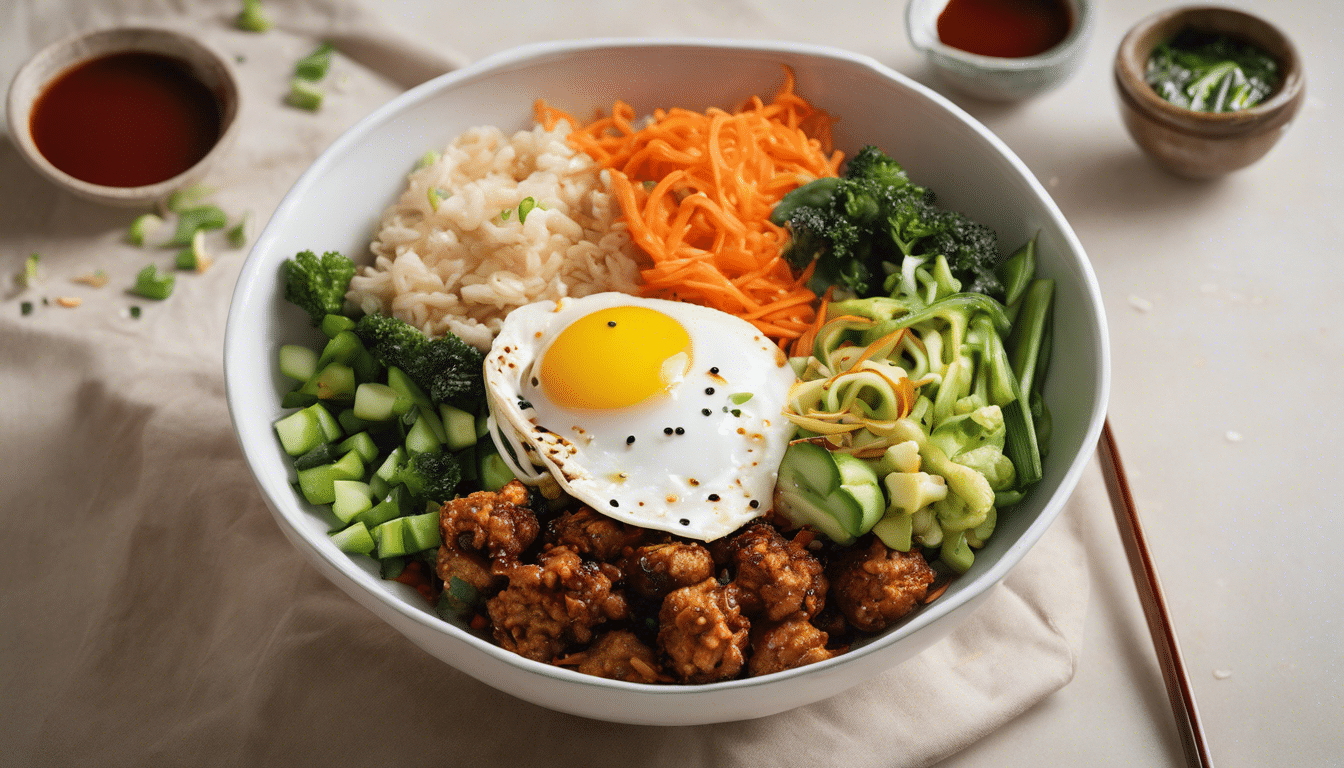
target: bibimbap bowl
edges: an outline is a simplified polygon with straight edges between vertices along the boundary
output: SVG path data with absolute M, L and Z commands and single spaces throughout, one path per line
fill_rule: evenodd
M 782 43 L 693 40 L 601 40 L 529 46 L 505 52 L 411 90 L 375 111 L 333 144 L 295 184 L 260 235 L 241 272 L 230 311 L 225 346 L 227 396 L 236 431 L 251 470 L 282 531 L 314 566 L 348 594 L 436 658 L 500 690 L 541 706 L 590 718 L 638 724 L 688 725 L 763 717 L 830 697 L 905 660 L 946 635 L 983 602 L 1058 516 L 1090 458 L 1104 418 L 1109 386 L 1109 356 L 1103 308 L 1094 274 L 1075 235 L 1041 185 L 1001 141 L 949 101 L 869 58 L 833 49 Z M 362 265 L 373 262 L 368 248 L 381 214 L 405 191 L 407 174 L 425 154 L 475 126 L 494 125 L 508 133 L 533 127 L 536 98 L 583 118 L 621 98 L 642 115 L 659 108 L 732 109 L 754 94 L 767 98 L 781 87 L 786 66 L 796 75 L 795 91 L 835 117 L 834 143 L 848 157 L 865 144 L 876 144 L 905 167 L 911 178 L 936 190 L 939 203 L 993 228 L 1006 249 L 1036 237 L 1038 274 L 1056 281 L 1053 354 L 1044 396 L 1053 415 L 1053 431 L 1041 481 L 1003 515 L 969 570 L 952 581 L 941 596 L 836 657 L 782 672 L 704 684 L 645 684 L 603 679 L 513 654 L 461 621 L 443 618 L 410 586 L 381 578 L 377 562 L 340 551 L 330 538 L 332 516 L 308 504 L 295 489 L 293 459 L 281 448 L 273 424 L 288 412 L 280 399 L 294 384 L 279 371 L 276 352 L 285 343 L 321 347 L 324 337 L 304 312 L 285 300 L 282 264 L 302 251 L 341 251 Z

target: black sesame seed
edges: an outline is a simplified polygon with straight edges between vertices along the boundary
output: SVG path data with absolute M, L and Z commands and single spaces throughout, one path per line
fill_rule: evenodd
M 635 436 L 631 435 L 626 438 L 626 443 L 627 445 L 632 444 L 635 442 Z
M 539 381 L 537 377 L 532 377 L 531 379 L 531 383 L 534 387 L 539 385 Z
M 754 499 L 749 502 L 749 506 L 754 509 L 759 507 L 760 503 L 759 500 Z
M 685 433 L 685 429 L 681 427 L 678 427 L 674 429 L 676 435 L 681 435 Z
M 709 387 L 705 389 L 705 394 L 709 395 L 713 395 L 715 391 L 713 387 Z
M 619 505 L 617 500 L 615 499 L 611 499 L 610 501 L 609 499 L 610 506 L 614 507 L 618 507 Z
M 707 499 L 712 502 L 716 502 L 720 500 L 719 494 L 710 494 Z
M 607 326 L 610 327 L 616 327 L 617 323 L 614 321 L 608 321 Z
M 704 416 L 710 416 L 712 413 L 711 409 L 705 408 L 701 411 Z
M 718 374 L 721 370 L 717 367 L 711 367 L 710 369 L 710 373 L 713 374 Z
M 669 427 L 668 427 L 663 430 L 663 431 L 665 435 L 672 435 L 674 432 L 673 428 Z
M 688 526 L 690 524 L 690 520 L 685 518 L 679 519 L 679 523 L 684 526 Z

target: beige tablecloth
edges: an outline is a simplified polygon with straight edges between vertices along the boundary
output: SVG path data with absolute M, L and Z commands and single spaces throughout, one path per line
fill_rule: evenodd
M 0 518 L 6 541 L 0 572 L 0 765 L 470 765 L 925 766 L 966 746 L 1069 682 L 1078 662 L 1088 595 L 1087 572 L 1075 522 L 1079 505 L 1105 504 L 1104 488 L 1093 465 L 1063 516 L 986 604 L 951 636 L 900 667 L 828 701 L 763 720 L 696 728 L 629 727 L 578 719 L 518 702 L 429 657 L 324 580 L 284 539 L 249 476 L 232 431 L 223 395 L 221 348 L 230 295 L 245 252 L 212 237 L 215 265 L 203 274 L 179 274 L 174 295 L 159 303 L 128 294 L 135 272 L 150 262 L 171 268 L 173 250 L 131 247 L 122 240 L 135 211 L 102 209 L 58 191 L 26 167 L 9 141 L 0 142 L 0 438 Z M 341 131 L 402 89 L 460 63 L 461 57 L 389 28 L 358 4 L 269 1 L 279 27 L 262 35 L 232 28 L 236 2 L 18 2 L 0 13 L 0 74 L 8 81 L 22 60 L 46 43 L 77 31 L 139 20 L 190 28 L 236 58 L 244 87 L 242 132 L 230 155 L 208 180 L 220 208 L 263 224 L 291 183 Z M 293 63 L 323 38 L 341 43 L 321 112 L 308 113 L 282 104 Z M 41 254 L 42 281 L 28 290 L 11 279 L 31 252 Z M 110 279 L 99 289 L 71 280 L 101 269 Z M 79 307 L 62 307 L 58 297 L 79 298 Z

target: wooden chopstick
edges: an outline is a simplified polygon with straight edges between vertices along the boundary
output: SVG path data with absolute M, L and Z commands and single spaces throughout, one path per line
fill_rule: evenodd
M 1099 446 L 1107 488 L 1145 616 L 1154 643 L 1170 703 L 1176 718 L 1181 743 L 1188 764 L 1194 768 L 1211 768 L 1212 764 L 1192 689 L 1182 658 L 1174 627 L 1167 610 L 1166 603 L 1109 422 L 1105 420 Z

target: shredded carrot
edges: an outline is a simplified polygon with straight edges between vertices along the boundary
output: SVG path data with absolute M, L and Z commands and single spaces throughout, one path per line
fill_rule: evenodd
M 654 110 L 651 119 L 637 128 L 634 107 L 618 100 L 608 115 L 599 115 L 586 124 L 540 100 L 536 104 L 537 121 L 550 130 L 564 120 L 574 127 L 567 140 L 610 171 L 613 192 L 635 243 L 650 257 L 642 273 L 641 295 L 702 304 L 742 317 L 781 345 L 810 331 L 816 314 L 816 296 L 807 286 L 812 266 L 796 275 L 782 254 L 788 240 L 787 230 L 768 220 L 774 207 L 790 190 L 824 176 L 836 176 L 844 155 L 831 147 L 831 116 L 794 92 L 794 73 L 785 67 L 785 82 L 770 104 L 755 95 L 734 112 L 711 108 L 702 113 L 680 108 Z

